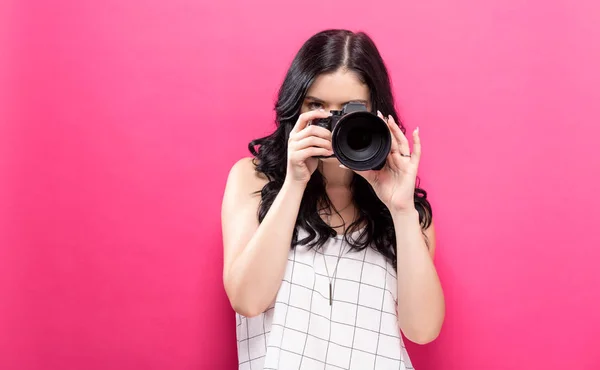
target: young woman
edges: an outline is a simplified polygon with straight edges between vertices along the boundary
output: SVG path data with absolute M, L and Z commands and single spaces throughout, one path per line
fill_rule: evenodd
M 312 36 L 299 50 L 281 86 L 275 108 L 277 128 L 271 135 L 251 142 L 248 147 L 253 156 L 239 161 L 232 167 L 227 181 L 222 208 L 224 255 L 224 287 L 237 317 L 239 369 L 412 369 L 401 335 L 421 345 L 437 338 L 444 320 L 445 308 L 443 293 L 433 261 L 436 241 L 431 208 L 424 190 L 418 188 L 417 176 L 421 147 L 418 128 L 412 132 L 412 151 L 396 112 L 387 70 L 374 43 L 366 34 L 340 30 L 327 30 Z M 348 102 L 360 102 L 385 122 L 391 133 L 392 145 L 384 167 L 379 170 L 353 171 L 340 164 L 333 154 L 330 131 L 310 122 L 330 116 L 330 110 L 341 110 Z

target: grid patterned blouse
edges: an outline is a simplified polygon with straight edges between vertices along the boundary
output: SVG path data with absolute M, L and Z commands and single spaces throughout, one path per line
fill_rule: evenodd
M 236 313 L 239 370 L 250 370 L 275 369 L 288 370 L 391 369 L 413 369 L 399 330 L 396 307 L 397 295 L 396 274 L 392 265 L 375 249 L 367 248 L 361 252 L 349 251 L 349 246 L 342 235 L 329 239 L 321 249 L 315 250 L 300 246 L 290 250 L 285 275 L 275 301 L 264 313 L 250 319 Z M 299 239 L 307 236 L 303 230 L 299 230 Z

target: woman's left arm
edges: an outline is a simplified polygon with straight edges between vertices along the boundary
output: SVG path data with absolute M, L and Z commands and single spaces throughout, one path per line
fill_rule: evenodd
M 369 182 L 382 202 L 386 205 L 392 217 L 396 236 L 397 260 L 398 315 L 400 328 L 406 337 L 413 342 L 421 344 L 430 342 L 438 336 L 445 316 L 445 305 L 443 291 L 433 261 L 435 246 L 435 234 L 433 220 L 429 227 L 422 232 L 418 213 L 414 205 L 415 183 L 422 151 L 418 128 L 413 133 L 414 146 L 412 154 L 408 140 L 391 115 L 385 118 L 379 111 L 378 116 L 386 122 L 391 132 L 392 141 L 391 150 L 385 165 L 381 170 L 355 171 Z M 427 236 L 427 241 L 423 234 Z
M 441 329 L 445 314 L 445 302 L 442 287 L 433 261 L 435 250 L 435 230 L 433 220 L 429 226 L 423 233 L 420 224 L 417 209 L 391 211 L 396 235 L 397 253 L 397 273 L 398 315 L 400 328 L 406 337 L 413 342 L 420 344 L 426 344 L 436 339 Z

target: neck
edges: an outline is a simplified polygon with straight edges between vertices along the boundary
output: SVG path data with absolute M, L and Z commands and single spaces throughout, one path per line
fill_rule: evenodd
M 319 169 L 326 182 L 326 189 L 327 195 L 334 208 L 325 212 L 334 216 L 334 219 L 329 221 L 334 224 L 342 224 L 344 220 L 352 220 L 355 208 L 351 206 L 353 197 L 352 192 L 351 185 L 353 174 L 351 170 L 340 168 L 338 163 L 329 163 L 321 161 L 319 165 Z M 336 215 L 336 210 L 341 213 Z

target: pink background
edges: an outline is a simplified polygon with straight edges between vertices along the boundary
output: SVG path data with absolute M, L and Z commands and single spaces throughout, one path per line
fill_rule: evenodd
M 599 217 L 600 133 L 600 7 L 597 1 L 442 0 L 369 2 L 201 1 L 106 0 L 94 1 L 4 2 L 0 8 L 1 33 L 0 96 L 0 366 L 2 370 L 64 369 L 235 369 L 236 359 L 234 316 L 222 288 L 220 201 L 229 167 L 246 153 L 247 141 L 273 130 L 273 100 L 289 63 L 305 38 L 326 27 L 346 27 L 371 33 L 390 68 L 400 113 L 408 129 L 421 126 L 424 153 L 420 175 L 432 202 L 438 231 L 437 263 L 447 297 L 447 318 L 439 340 L 423 347 L 409 345 L 417 369 L 600 369 L 597 335 L 600 331 Z

